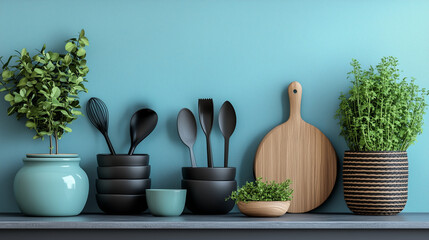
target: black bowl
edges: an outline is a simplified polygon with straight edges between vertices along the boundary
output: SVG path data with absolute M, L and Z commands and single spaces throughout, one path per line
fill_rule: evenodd
M 236 172 L 236 168 L 232 167 L 225 167 L 227 168 L 219 167 L 214 168 L 202 167 L 183 167 L 182 169 L 182 173 L 183 179 L 188 180 L 205 180 L 226 181 L 233 181 L 235 178 Z
M 99 194 L 144 194 L 146 189 L 151 188 L 151 179 L 96 179 L 96 189 Z
M 131 195 L 109 194 L 96 194 L 97 203 L 100 209 L 104 212 L 108 214 L 138 214 L 142 212 L 147 209 L 146 197 L 144 194 L 140 195 Z
M 145 179 L 149 178 L 150 174 L 150 165 L 148 166 L 126 166 L 104 167 L 97 167 L 97 171 L 99 179 Z
M 225 200 L 231 193 L 237 189 L 237 181 L 214 181 L 192 180 L 182 180 L 182 188 L 187 190 L 186 206 L 192 213 L 197 214 L 225 214 L 231 211 L 234 206 L 234 201 L 230 200 L 226 201 Z
M 125 155 L 127 154 L 110 155 L 106 154 L 98 154 L 97 156 L 97 160 L 99 167 L 123 166 L 145 166 L 149 165 L 149 155 L 147 154 Z

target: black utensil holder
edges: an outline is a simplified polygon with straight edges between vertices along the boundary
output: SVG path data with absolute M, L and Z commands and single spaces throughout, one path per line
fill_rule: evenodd
M 185 167 L 182 170 L 183 177 L 182 184 L 182 188 L 187 190 L 186 206 L 193 214 L 210 215 L 226 214 L 232 210 L 234 206 L 234 202 L 232 200 L 224 201 L 231 193 L 237 189 L 237 183 L 235 179 L 236 168 L 194 168 L 192 169 Z
M 100 209 L 107 214 L 139 214 L 147 209 L 146 197 L 144 192 L 145 189 L 150 188 L 150 174 L 149 155 L 145 154 L 131 155 L 122 154 L 118 155 L 98 154 L 97 159 L 98 167 L 97 172 L 100 180 L 97 180 L 97 203 Z M 109 185 L 110 181 L 112 185 Z

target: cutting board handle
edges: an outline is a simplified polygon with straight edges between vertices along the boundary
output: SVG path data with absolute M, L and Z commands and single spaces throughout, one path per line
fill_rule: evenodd
M 296 81 L 293 81 L 288 87 L 288 92 L 290 104 L 290 115 L 288 121 L 291 120 L 301 120 L 301 103 L 302 91 L 302 87 L 300 83 Z

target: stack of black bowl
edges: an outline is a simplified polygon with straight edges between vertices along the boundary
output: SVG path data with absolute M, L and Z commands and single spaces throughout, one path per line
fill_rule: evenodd
M 111 214 L 138 214 L 147 209 L 145 190 L 151 187 L 149 155 L 145 154 L 129 155 L 116 155 L 98 154 L 97 157 L 98 166 L 97 171 L 99 179 L 96 179 L 96 185 L 97 193 L 96 197 L 99 208 L 106 213 Z
M 182 167 L 182 173 L 183 177 L 182 184 L 182 188 L 187 190 L 186 206 L 193 214 L 225 214 L 231 211 L 234 206 L 234 202 L 232 200 L 224 201 L 231 193 L 237 189 L 237 183 L 235 180 L 236 168 L 232 167 L 216 167 L 212 168 L 208 167 Z

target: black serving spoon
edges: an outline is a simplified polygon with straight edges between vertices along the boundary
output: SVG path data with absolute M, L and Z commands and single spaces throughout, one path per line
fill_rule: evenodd
M 236 114 L 234 109 L 232 105 L 229 101 L 226 101 L 222 106 L 219 113 L 218 120 L 220 129 L 223 135 L 225 140 L 224 155 L 224 167 L 228 167 L 228 161 L 229 143 L 229 139 L 230 137 L 233 133 L 235 129 L 236 125 Z
M 131 119 L 130 124 L 130 129 L 131 145 L 129 150 L 128 155 L 132 155 L 137 145 L 151 133 L 157 125 L 158 117 L 155 111 L 145 108 L 146 109 L 141 109 L 134 113 Z
M 193 114 L 189 109 L 185 108 L 183 108 L 179 113 L 177 119 L 177 124 L 178 132 L 179 136 L 184 144 L 189 148 L 191 160 L 191 166 L 193 167 L 197 167 L 195 158 L 193 150 L 193 146 L 196 140 L 197 134 L 197 129 L 196 122 L 195 118 Z

